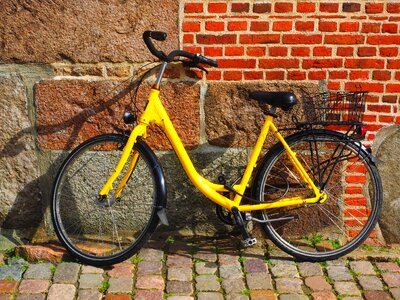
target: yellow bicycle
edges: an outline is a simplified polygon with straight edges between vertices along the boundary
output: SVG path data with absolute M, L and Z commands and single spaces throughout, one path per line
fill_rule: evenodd
M 124 260 L 137 252 L 155 230 L 159 222 L 168 224 L 166 212 L 167 200 L 167 188 L 162 168 L 156 156 L 145 142 L 148 125 L 155 123 L 164 131 L 190 180 L 203 195 L 218 205 L 221 219 L 240 228 L 245 246 L 252 246 L 257 241 L 246 230 L 246 222 L 259 222 L 272 241 L 285 251 L 298 258 L 311 261 L 334 259 L 353 250 L 370 236 L 379 240 L 379 229 L 374 229 L 381 211 L 382 197 L 381 181 L 372 156 L 351 134 L 333 131 L 317 127 L 331 125 L 347 125 L 357 133 L 361 128 L 360 118 L 364 109 L 365 92 L 331 94 L 311 99 L 318 102 L 303 102 L 313 108 L 314 119 L 304 122 L 296 121 L 298 132 L 284 138 L 274 123 L 277 107 L 285 111 L 291 109 L 297 102 L 296 96 L 289 92 L 273 92 L 257 91 L 250 93 L 250 98 L 268 104 L 271 108 L 265 112 L 266 118 L 244 173 L 240 179 L 232 183 L 222 175 L 217 183 L 213 183 L 198 173 L 183 145 L 159 97 L 161 80 L 168 64 L 180 57 L 186 58 L 184 64 L 204 70 L 203 65 L 217 66 L 217 62 L 203 56 L 176 49 L 167 55 L 155 48 L 152 39 L 162 41 L 166 39 L 166 33 L 147 30 L 142 37 L 151 52 L 162 61 L 155 84 L 151 88 L 145 110 L 137 120 L 129 113 L 124 114 L 124 122 L 136 124 L 129 135 L 109 134 L 93 137 L 74 149 L 61 166 L 55 180 L 51 205 L 53 224 L 58 237 L 68 250 L 82 261 L 94 265 L 113 264 Z M 271 131 L 278 141 L 265 155 L 261 155 L 267 135 Z

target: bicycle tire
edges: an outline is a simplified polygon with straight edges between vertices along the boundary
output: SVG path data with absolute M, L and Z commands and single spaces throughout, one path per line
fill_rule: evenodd
M 257 216 L 265 221 L 280 217 L 288 217 L 293 219 L 260 224 L 268 237 L 280 248 L 291 255 L 301 260 L 310 261 L 319 261 L 336 259 L 352 251 L 367 239 L 371 233 L 374 237 L 370 241 L 375 243 L 379 241 L 380 233 L 379 228 L 373 231 L 380 215 L 382 204 L 382 185 L 380 176 L 371 156 L 361 144 L 338 132 L 322 130 L 311 130 L 293 134 L 285 139 L 314 182 L 328 194 L 328 199 L 323 203 L 306 206 L 292 207 L 259 211 Z M 307 189 L 298 182 L 299 178 L 281 143 L 277 143 L 267 154 L 261 163 L 260 168 L 255 178 L 254 198 L 260 201 L 274 202 L 284 197 L 305 195 Z M 334 157 L 338 158 L 335 166 Z M 317 156 L 319 156 L 319 166 Z
M 128 180 L 118 200 L 113 199 L 114 190 L 110 191 L 109 197 L 105 200 L 99 198 L 98 194 L 102 187 L 114 170 L 128 137 L 116 134 L 107 134 L 94 137 L 86 141 L 74 149 L 62 164 L 56 177 L 52 193 L 51 214 L 55 231 L 59 239 L 71 254 L 82 262 L 96 266 L 113 264 L 126 260 L 140 249 L 155 230 L 159 222 L 158 210 L 166 206 L 166 189 L 163 171 L 156 157 L 149 147 L 141 139 L 136 142 L 132 151 L 136 151 L 139 155 L 136 165 Z M 115 189 L 126 172 L 130 159 L 121 173 L 114 183 Z

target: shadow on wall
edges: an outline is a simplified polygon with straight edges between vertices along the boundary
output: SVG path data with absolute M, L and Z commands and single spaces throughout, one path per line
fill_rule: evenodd
M 10 198 L 14 197 L 11 207 L 2 219 L 1 228 L 22 229 L 20 236 L 26 241 L 39 241 L 54 237 L 49 208 L 53 183 L 58 168 L 67 155 L 67 151 L 51 150 L 37 152 L 40 176 L 29 182 L 24 184 L 23 188 Z M 168 205 L 168 215 L 171 225 L 167 230 L 189 229 L 190 233 L 196 233 L 194 222 L 202 224 L 196 230 L 214 232 L 226 229 L 219 220 L 215 217 L 213 204 L 205 200 L 192 186 L 181 168 L 176 168 L 179 163 L 174 154 L 170 153 L 160 153 L 159 158 L 165 170 L 169 190 Z M 87 108 L 65 121 L 48 125 L 40 125 L 36 128 L 30 127 L 22 129 L 12 136 L 0 150 L 0 157 L 6 159 L 12 157 L 17 157 L 27 149 L 23 139 L 35 132 L 42 134 L 49 134 L 57 132 L 61 132 L 67 128 L 73 128 L 72 133 L 68 135 L 67 148 L 71 148 L 77 141 L 84 125 L 88 118 L 107 110 L 111 110 L 111 106 L 131 93 L 136 86 L 136 82 L 132 82 L 108 100 L 94 107 Z M 234 160 L 236 164 L 240 155 L 235 153 L 219 162 L 214 163 L 225 155 L 225 150 L 219 150 L 213 152 L 204 159 L 201 151 L 194 151 L 192 156 L 195 163 L 204 174 L 214 179 L 223 171 L 221 165 Z M 238 160 L 247 158 L 246 153 Z M 226 142 L 234 138 L 225 137 Z M 114 127 L 114 131 L 122 131 Z M 234 178 L 235 174 L 227 178 Z M 236 167 L 235 172 L 240 170 Z
M 36 155 L 40 158 L 36 162 L 39 166 L 35 165 L 31 160 L 36 156 L 29 157 L 23 152 L 32 150 L 27 146 L 26 141 L 33 133 L 48 134 L 61 131 L 69 127 L 73 127 L 73 133 L 68 138 L 67 144 L 69 148 L 74 144 L 84 124 L 90 116 L 109 109 L 114 104 L 131 92 L 136 85 L 136 81 L 131 81 L 130 84 L 123 89 L 115 96 L 97 106 L 82 111 L 66 121 L 60 123 L 35 127 L 26 127 L 14 134 L 0 149 L 0 158 L 4 163 L 5 169 L 20 168 L 19 166 L 12 165 L 15 159 L 21 161 L 22 168 L 31 168 L 35 170 L 39 167 L 41 175 L 34 180 L 24 184 L 22 189 L 19 188 L 16 195 L 8 190 L 4 191 L 6 199 L 0 201 L 12 204 L 6 213 L 0 216 L 2 221 L 1 228 L 6 229 L 21 229 L 21 237 L 27 240 L 31 240 L 43 224 L 46 229 L 50 220 L 43 219 L 43 216 L 48 207 L 53 181 L 55 176 L 55 172 L 65 157 L 65 155 L 58 155 L 56 159 L 51 162 L 45 159 L 46 154 L 41 151 Z M 19 175 L 3 173 L 2 176 L 8 177 L 10 181 L 24 181 L 19 178 L 15 179 Z M 24 174 L 18 170 L 13 170 L 17 172 Z

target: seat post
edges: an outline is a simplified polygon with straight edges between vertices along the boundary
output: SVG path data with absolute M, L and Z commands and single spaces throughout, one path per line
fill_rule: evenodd
M 275 106 L 271 106 L 270 110 L 266 112 L 266 114 L 274 117 L 274 118 L 278 116 L 276 114 L 275 111 L 276 113 L 276 108 Z

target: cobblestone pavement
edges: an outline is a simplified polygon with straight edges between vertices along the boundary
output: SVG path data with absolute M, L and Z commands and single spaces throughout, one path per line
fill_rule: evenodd
M 0 299 L 48 299 L 52 300 L 83 299 L 150 299 L 189 300 L 194 299 L 203 300 L 224 299 L 235 300 L 258 299 L 280 299 L 284 300 L 295 299 L 366 299 L 370 300 L 393 299 L 400 299 L 400 272 L 399 259 L 375 260 L 362 259 L 358 260 L 342 259 L 320 263 L 297 262 L 278 251 L 267 251 L 261 247 L 242 249 L 236 248 L 236 240 L 224 239 L 197 238 L 193 237 L 174 241 L 170 238 L 165 242 L 150 241 L 137 255 L 124 262 L 110 267 L 98 268 L 72 261 L 55 264 L 44 262 L 29 263 L 23 259 L 16 257 L 8 259 L 7 264 L 0 266 Z

